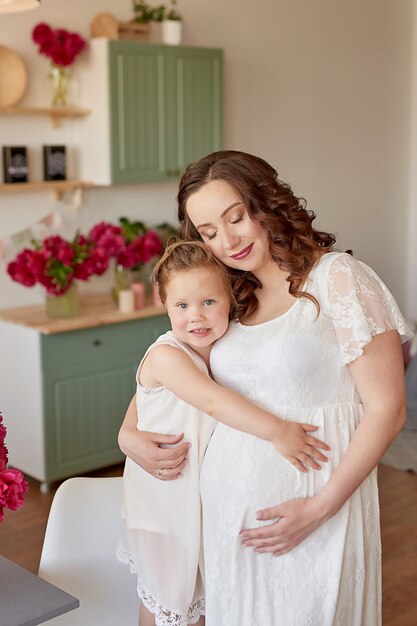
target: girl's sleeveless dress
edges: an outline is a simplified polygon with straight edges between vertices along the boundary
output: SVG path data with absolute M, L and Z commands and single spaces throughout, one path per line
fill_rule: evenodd
M 391 294 L 370 268 L 345 253 L 328 253 L 323 256 L 310 273 L 304 289 L 320 302 L 319 315 L 313 302 L 298 298 L 291 308 L 278 318 L 253 326 L 232 323 L 228 332 L 213 347 L 211 358 L 212 374 L 219 383 L 234 389 L 282 418 L 320 426 L 315 436 L 330 444 L 329 462 L 319 471 L 310 470 L 304 475 L 277 453 L 269 443 L 218 423 L 208 447 L 202 468 L 201 487 L 203 510 L 206 593 L 206 626 L 378 626 L 381 622 L 380 535 L 376 469 L 369 475 L 336 515 L 290 552 L 277 558 L 267 554 L 255 554 L 253 549 L 241 547 L 240 530 L 271 523 L 256 521 L 256 511 L 296 498 L 312 497 L 321 490 L 342 458 L 365 411 L 347 364 L 359 357 L 374 335 L 396 328 L 404 340 L 411 335 Z
M 183 471 L 183 477 L 173 481 L 162 481 L 150 475 L 128 458 L 126 460 L 123 482 L 124 488 L 122 509 L 126 524 L 127 548 L 120 544 L 117 555 L 120 560 L 129 564 L 138 577 L 137 591 L 142 602 L 155 616 L 157 626 L 184 626 L 195 623 L 204 612 L 204 589 L 202 577 L 203 569 L 201 541 L 201 507 L 199 489 L 199 476 L 204 453 L 217 421 L 181 400 L 165 387 L 147 388 L 137 383 L 138 429 L 148 431 L 171 434 L 184 432 L 184 440 L 192 443 L 188 456 L 189 460 Z M 149 352 L 157 345 L 167 344 L 185 352 L 200 370 L 208 374 L 208 370 L 202 358 L 174 336 L 171 331 L 160 337 L 147 351 L 138 368 L 137 382 L 141 365 Z

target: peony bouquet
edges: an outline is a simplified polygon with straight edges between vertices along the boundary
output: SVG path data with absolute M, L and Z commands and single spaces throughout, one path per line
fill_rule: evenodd
M 53 63 L 58 66 L 65 67 L 71 65 L 75 59 L 87 46 L 87 41 L 77 33 L 72 33 L 62 29 L 51 29 L 49 25 L 45 23 L 40 23 L 32 30 L 32 38 L 35 43 L 38 44 L 40 53 L 50 58 Z
M 87 281 L 93 275 L 101 275 L 108 269 L 109 257 L 105 249 L 96 246 L 94 241 L 77 232 L 72 241 L 68 241 L 57 235 L 48 237 L 41 242 L 33 240 L 33 249 L 26 248 L 17 255 L 15 259 L 8 264 L 7 271 L 11 278 L 27 287 L 31 287 L 38 283 L 45 287 L 47 293 L 57 296 L 63 295 L 71 286 L 75 280 Z
M 0 411 L 0 522 L 4 520 L 4 507 L 12 510 L 16 510 L 24 504 L 24 498 L 25 494 L 28 490 L 28 484 L 20 470 L 8 468 L 8 451 L 5 445 L 5 441 L 6 429 L 3 422 L 3 418 Z
M 57 235 L 47 237 L 42 241 L 32 240 L 32 248 L 25 248 L 8 264 L 7 271 L 11 279 L 28 287 L 41 284 L 49 295 L 58 296 L 65 294 L 76 280 L 88 281 L 92 275 L 100 276 L 108 269 L 111 259 L 115 259 L 117 267 L 128 270 L 138 271 L 160 257 L 167 239 L 176 234 L 176 230 L 170 225 L 165 223 L 150 229 L 142 222 L 129 220 L 121 217 L 118 225 L 103 221 L 93 226 L 87 236 L 77 232 L 72 241 L 68 241 Z
M 115 257 L 117 265 L 127 269 L 137 270 L 159 257 L 162 253 L 164 246 L 163 239 L 156 229 L 148 229 L 143 222 L 135 221 L 131 221 L 123 217 L 119 219 L 120 226 L 115 225 L 107 222 L 101 222 L 95 225 L 89 232 L 89 238 L 94 241 L 98 249 L 102 251 L 108 258 Z

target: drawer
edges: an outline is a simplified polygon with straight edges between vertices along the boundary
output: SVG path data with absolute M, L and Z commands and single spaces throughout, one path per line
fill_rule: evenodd
M 149 345 L 160 335 L 170 328 L 169 320 L 167 315 L 135 320 L 69 332 L 41 336 L 42 367 L 44 370 L 89 361 L 99 360 L 114 357 L 128 353 L 137 353 L 138 358 L 144 353 Z

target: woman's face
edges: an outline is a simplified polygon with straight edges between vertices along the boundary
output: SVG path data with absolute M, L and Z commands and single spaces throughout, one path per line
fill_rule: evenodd
M 264 265 L 271 262 L 267 234 L 259 222 L 251 219 L 246 208 L 238 194 L 230 184 L 224 181 L 216 180 L 208 183 L 189 197 L 186 206 L 187 214 L 207 246 L 220 261 L 230 267 L 245 271 L 250 271 L 256 274 Z

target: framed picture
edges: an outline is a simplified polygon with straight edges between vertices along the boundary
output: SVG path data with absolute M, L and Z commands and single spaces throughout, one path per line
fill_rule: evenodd
M 45 181 L 58 180 L 66 180 L 66 150 L 65 146 L 59 145 L 43 145 L 43 159 L 44 179 Z
M 27 148 L 22 146 L 3 146 L 3 165 L 4 183 L 24 183 L 28 182 L 28 171 Z

